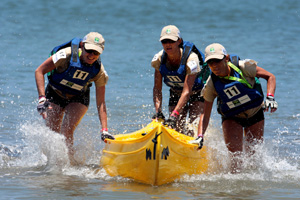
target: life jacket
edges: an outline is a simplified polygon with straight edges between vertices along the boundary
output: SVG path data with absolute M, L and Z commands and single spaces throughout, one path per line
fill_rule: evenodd
M 245 111 L 249 109 L 254 108 L 262 104 L 264 98 L 263 93 L 259 79 L 255 76 L 255 83 L 253 88 L 243 76 L 238 64 L 239 58 L 237 55 L 230 55 L 230 60 L 229 65 L 233 70 L 233 75 L 225 78 L 216 76 L 214 73 L 211 73 L 211 77 L 214 84 L 215 89 L 218 94 L 218 98 L 217 103 L 218 111 L 221 115 L 225 117 L 229 117 L 234 116 Z
M 78 55 L 79 43 L 83 40 L 79 38 L 74 38 L 70 41 L 55 47 L 50 53 L 50 55 L 53 55 L 61 49 L 71 46 L 72 51 L 69 66 L 64 72 L 58 73 L 56 69 L 48 73 L 48 79 L 50 84 L 57 89 L 60 90 L 63 95 L 68 94 L 74 95 L 78 95 L 82 93 L 87 90 L 87 88 L 91 86 L 91 83 L 89 83 L 89 80 L 95 77 L 99 73 L 101 66 L 101 62 L 100 57 L 94 64 L 90 66 L 86 66 L 81 63 Z
M 210 70 L 205 62 L 205 65 L 204 62 L 204 54 L 192 43 L 184 40 L 183 45 L 183 53 L 180 64 L 179 69 L 172 71 L 166 68 L 167 55 L 164 50 L 162 57 L 160 68 L 160 72 L 163 78 L 164 83 L 168 86 L 176 90 L 182 90 L 183 88 L 186 75 L 186 64 L 187 60 L 191 53 L 191 52 L 195 52 L 197 55 L 199 59 L 199 65 L 202 66 L 202 69 L 197 76 L 194 83 L 192 90 L 194 91 L 201 90 L 203 87 L 205 82 L 208 77 L 209 76 L 205 77 L 207 73 L 208 70 L 210 75 Z M 206 66 L 205 68 L 204 70 L 204 66 Z

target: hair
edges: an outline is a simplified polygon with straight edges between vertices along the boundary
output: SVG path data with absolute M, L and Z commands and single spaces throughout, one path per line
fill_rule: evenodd
M 177 40 L 181 39 L 181 43 L 179 45 L 180 48 L 183 48 L 183 38 L 180 38 Z

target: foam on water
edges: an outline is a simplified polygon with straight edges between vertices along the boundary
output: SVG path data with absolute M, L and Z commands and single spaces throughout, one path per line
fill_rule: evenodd
M 38 121 L 33 123 L 26 123 L 20 126 L 19 134 L 21 138 L 19 142 L 16 146 L 7 146 L 1 143 L 0 154 L 0 164 L 1 168 L 10 171 L 18 168 L 19 170 L 23 168 L 30 171 L 37 169 L 42 170 L 38 173 L 48 173 L 82 177 L 90 179 L 99 178 L 108 181 L 128 182 L 128 179 L 117 177 L 110 177 L 99 165 L 101 151 L 89 148 L 84 148 L 86 142 L 81 143 L 77 141 L 75 157 L 79 164 L 78 166 L 72 166 L 69 161 L 67 148 L 65 144 L 63 136 L 52 131 Z M 265 141 L 263 145 L 254 147 L 256 152 L 250 159 L 245 155 L 241 157 L 244 169 L 241 173 L 233 175 L 229 173 L 229 167 L 230 157 L 224 142 L 221 127 L 214 126 L 215 122 L 211 121 L 205 137 L 205 144 L 208 148 L 208 155 L 210 162 L 209 169 L 207 173 L 201 175 L 185 176 L 176 182 L 181 184 L 192 183 L 199 184 L 204 182 L 232 180 L 256 181 L 282 183 L 298 183 L 300 179 L 299 166 L 297 162 L 292 163 L 298 158 L 289 159 L 285 157 L 280 157 L 277 151 L 273 150 L 280 148 L 280 142 L 274 139 Z

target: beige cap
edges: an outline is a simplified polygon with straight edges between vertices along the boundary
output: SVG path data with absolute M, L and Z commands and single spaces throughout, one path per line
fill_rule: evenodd
M 176 41 L 180 38 L 181 38 L 179 29 L 175 26 L 173 25 L 169 25 L 167 26 L 166 26 L 162 29 L 160 37 L 160 41 L 164 40 L 165 39 L 170 39 L 174 41 Z
M 91 32 L 85 36 L 82 41 L 84 43 L 84 47 L 88 50 L 94 50 L 100 53 L 101 54 L 103 52 L 104 48 L 105 41 L 102 35 L 96 32 Z
M 215 43 L 208 45 L 205 49 L 205 62 L 206 62 L 211 59 L 222 59 L 227 55 L 227 51 L 226 50 L 221 44 L 217 43 Z

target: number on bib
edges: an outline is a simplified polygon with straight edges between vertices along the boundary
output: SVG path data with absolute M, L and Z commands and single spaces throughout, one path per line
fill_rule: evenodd
M 229 99 L 230 99 L 240 94 L 240 92 L 236 86 L 232 86 L 232 87 L 225 89 L 224 91 L 228 98 Z
M 85 72 L 86 71 L 77 70 L 76 71 L 73 76 L 74 79 L 78 79 L 85 80 L 89 73 Z
M 168 79 L 173 82 L 182 82 L 180 78 L 177 76 L 167 76 Z

